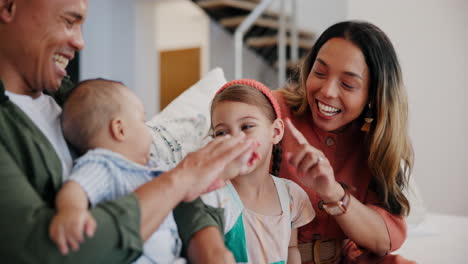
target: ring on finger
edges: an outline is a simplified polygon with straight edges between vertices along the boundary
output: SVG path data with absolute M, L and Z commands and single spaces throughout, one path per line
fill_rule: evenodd
M 324 160 L 324 157 L 320 155 L 318 155 L 317 162 L 316 161 L 317 164 Z

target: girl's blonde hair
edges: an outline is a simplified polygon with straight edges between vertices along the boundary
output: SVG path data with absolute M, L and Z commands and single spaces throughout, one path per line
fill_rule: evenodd
M 407 95 L 403 84 L 401 70 L 394 47 L 384 32 L 374 25 L 366 22 L 354 21 L 346 21 L 334 25 L 327 29 L 318 39 L 298 70 L 300 78 L 299 83 L 291 85 L 282 91 L 288 105 L 296 116 L 303 114 L 309 109 L 306 91 L 306 81 L 320 49 L 327 41 L 333 38 L 343 38 L 358 46 L 364 55 L 370 73 L 369 92 L 368 102 L 371 106 L 370 110 L 374 119 L 368 137 L 368 149 L 369 153 L 368 164 L 373 176 L 373 187 L 389 211 L 394 214 L 407 215 L 410 210 L 410 205 L 402 190 L 407 187 L 413 165 L 414 153 L 408 134 L 408 106 Z M 356 122 L 364 122 L 364 113 L 370 109 L 366 108 Z

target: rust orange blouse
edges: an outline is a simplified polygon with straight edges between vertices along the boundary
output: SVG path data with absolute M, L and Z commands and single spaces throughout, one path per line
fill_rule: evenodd
M 402 245 L 406 238 L 406 224 L 403 217 L 398 215 L 393 215 L 379 205 L 379 201 L 375 192 L 369 190 L 369 185 L 371 178 L 371 174 L 367 162 L 368 154 L 364 139 L 365 135 L 356 124 L 352 124 L 339 133 L 332 133 L 321 130 L 315 126 L 310 113 L 299 116 L 294 116 L 284 101 L 280 92 L 276 91 L 274 93 L 279 102 L 283 118 L 289 118 L 298 129 L 307 139 L 311 145 L 321 150 L 330 162 L 334 170 L 336 180 L 341 181 L 356 188 L 356 191 L 352 193 L 354 197 L 380 214 L 385 222 L 391 241 L 391 252 L 397 249 Z M 320 199 L 314 191 L 302 185 L 301 181 L 295 176 L 294 169 L 288 165 L 284 156 L 286 152 L 295 149 L 297 145 L 290 132 L 286 130 L 282 141 L 283 157 L 281 164 L 279 176 L 284 178 L 291 179 L 302 187 L 308 194 L 316 213 L 316 217 L 311 223 L 299 228 L 299 242 L 302 243 L 310 242 L 315 239 L 342 239 L 347 238 L 333 217 L 328 215 L 325 211 L 319 209 L 317 205 Z

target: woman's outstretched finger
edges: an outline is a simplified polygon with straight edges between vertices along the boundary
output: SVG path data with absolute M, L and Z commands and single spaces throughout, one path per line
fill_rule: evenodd
M 291 133 L 298 143 L 302 145 L 304 144 L 308 144 L 308 142 L 307 140 L 299 130 L 294 126 L 289 118 L 286 118 L 285 121 L 286 125 Z
M 316 165 L 317 165 L 318 157 L 311 152 L 307 152 L 305 155 L 304 159 L 298 164 L 297 169 L 298 172 L 304 174 L 312 167 Z
M 301 148 L 299 151 L 292 153 L 288 161 L 294 168 L 297 168 L 299 164 L 303 161 L 304 158 L 306 158 L 306 154 L 308 153 L 308 149 L 304 147 L 305 148 Z

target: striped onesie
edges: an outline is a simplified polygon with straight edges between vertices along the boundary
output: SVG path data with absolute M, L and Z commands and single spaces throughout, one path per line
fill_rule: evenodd
M 87 194 L 90 203 L 93 207 L 102 202 L 116 199 L 132 192 L 141 185 L 160 175 L 163 171 L 140 165 L 129 160 L 117 153 L 104 149 L 98 148 L 88 152 L 77 160 L 75 162 L 70 179 L 80 184 Z M 144 244 L 143 255 L 134 262 L 135 264 L 158 263 L 185 263 L 184 259 L 180 258 L 181 242 L 175 221 L 171 212 L 159 227 Z

